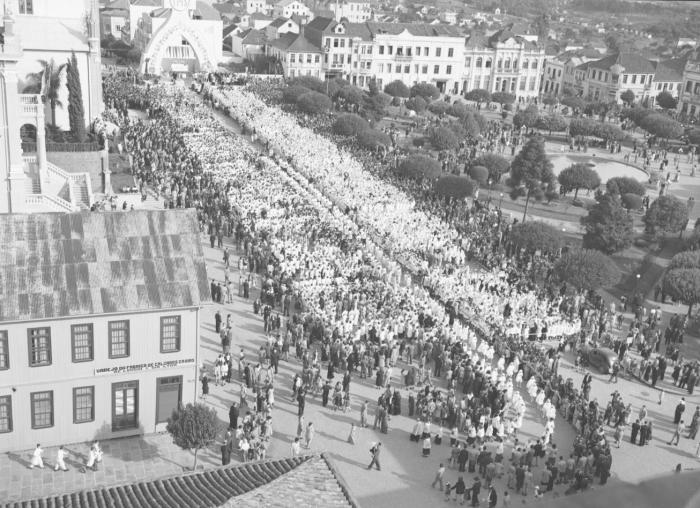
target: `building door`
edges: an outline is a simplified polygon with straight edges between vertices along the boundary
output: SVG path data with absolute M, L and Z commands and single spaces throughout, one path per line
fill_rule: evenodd
M 167 422 L 173 411 L 179 407 L 182 399 L 182 376 L 160 378 L 156 379 L 157 385 L 156 416 L 156 424 Z
M 116 431 L 134 428 L 138 428 L 138 381 L 129 381 L 131 382 L 114 383 L 112 386 L 112 430 Z

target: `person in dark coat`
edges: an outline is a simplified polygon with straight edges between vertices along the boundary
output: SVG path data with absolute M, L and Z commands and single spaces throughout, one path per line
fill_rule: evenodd
M 230 421 L 229 429 L 236 431 L 237 427 L 238 420 L 239 414 L 239 409 L 237 403 L 233 402 L 230 408 L 229 413 L 229 423 Z
M 639 420 L 635 420 L 631 427 L 631 435 L 630 440 L 632 444 L 636 444 L 637 442 L 637 437 L 640 430 L 640 425 Z
M 215 329 L 216 333 L 220 333 L 222 319 L 221 314 L 219 310 L 215 313 Z
M 232 445 L 230 440 L 226 439 L 221 447 L 222 461 L 222 465 L 225 465 L 224 466 L 229 464 L 231 460 L 231 449 Z
M 209 384 L 208 386 L 209 381 L 207 376 L 205 372 L 202 377 L 201 381 L 202 387 L 202 399 L 206 399 L 206 398 L 209 393 Z
M 678 424 L 680 422 L 682 415 L 685 410 L 685 399 L 681 397 L 681 400 L 677 406 L 676 405 L 674 416 L 674 424 Z
M 481 482 L 479 477 L 477 476 L 474 480 L 471 490 L 471 496 L 472 506 L 479 506 L 479 496 L 481 488 Z
M 329 395 L 331 388 L 330 382 L 327 379 L 326 382 L 323 386 L 322 391 L 322 403 L 323 407 L 327 407 L 328 402 L 329 398 Z
M 489 508 L 494 508 L 496 507 L 498 498 L 497 493 L 493 484 L 490 488 L 488 496 Z

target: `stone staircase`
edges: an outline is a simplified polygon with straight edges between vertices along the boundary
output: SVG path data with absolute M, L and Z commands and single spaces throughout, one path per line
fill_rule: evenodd
M 54 211 L 67 212 L 81 210 L 89 210 L 93 202 L 90 173 L 69 173 L 49 162 L 47 164 L 47 173 L 42 184 L 36 155 L 28 154 L 23 156 L 25 168 L 25 190 L 27 211 Z
M 72 189 L 73 203 L 78 206 L 82 210 L 89 210 L 91 206 L 91 199 L 88 181 L 89 175 L 85 174 L 76 174 L 72 175 L 71 182 Z

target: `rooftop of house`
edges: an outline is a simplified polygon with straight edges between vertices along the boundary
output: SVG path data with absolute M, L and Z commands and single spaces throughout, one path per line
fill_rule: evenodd
M 398 35 L 406 31 L 413 36 L 428 37 L 464 37 L 464 33 L 460 28 L 450 25 L 433 25 L 422 23 L 394 23 L 366 22 L 367 27 L 373 35 L 385 34 L 394 35 Z
M 625 73 L 630 74 L 651 74 L 655 72 L 655 66 L 653 62 L 635 53 L 617 53 L 605 57 L 599 60 L 592 61 L 590 66 L 597 69 L 610 70 L 613 66 L 618 65 L 622 67 Z
M 323 51 L 311 42 L 302 34 L 290 33 L 286 33 L 271 42 L 270 45 L 284 51 L 290 51 L 304 53 L 320 53 Z
M 196 213 L 191 210 L 143 211 L 120 213 L 20 214 L 0 215 L 0 236 L 3 240 L 0 250 L 0 321 L 18 321 L 143 310 L 156 310 L 197 306 L 211 299 Z
M 250 45 L 254 45 L 259 46 L 265 44 L 266 38 L 264 32 L 261 30 L 250 28 L 241 32 L 236 36 L 242 39 L 242 44 Z
M 260 461 L 182 474 L 168 478 L 94 489 L 19 503 L 6 504 L 3 508 L 12 508 L 36 506 L 69 506 L 73 508 L 144 508 L 160 507 L 177 508 L 196 508 L 213 507 L 236 508 L 306 506 L 322 506 L 330 508 L 357 508 L 357 503 L 329 460 L 323 454 L 300 457 Z
M 681 82 L 683 78 L 684 69 L 688 58 L 678 58 L 658 62 L 656 66 L 656 71 L 654 77 L 654 81 L 659 82 Z
M 290 21 L 290 20 L 284 17 L 279 17 L 272 21 L 269 26 L 275 28 L 279 28 L 283 26 L 284 26 L 284 24 Z
M 161 7 L 164 5 L 163 0 L 131 0 L 131 4 L 132 6 L 155 7 Z

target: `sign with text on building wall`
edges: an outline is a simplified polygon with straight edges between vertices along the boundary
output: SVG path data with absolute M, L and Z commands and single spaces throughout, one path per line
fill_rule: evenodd
M 95 369 L 95 375 L 109 375 L 127 373 L 166 368 L 169 368 L 183 366 L 196 363 L 194 358 L 185 359 L 157 362 L 153 362 L 138 364 L 118 366 Z

